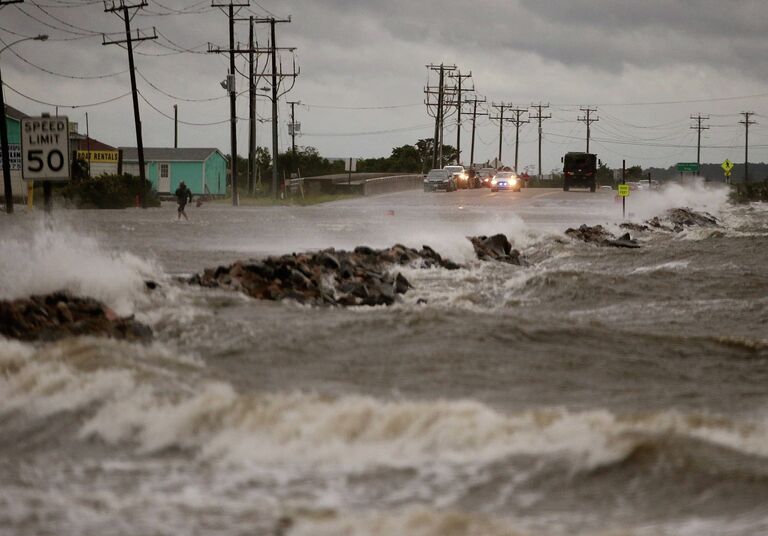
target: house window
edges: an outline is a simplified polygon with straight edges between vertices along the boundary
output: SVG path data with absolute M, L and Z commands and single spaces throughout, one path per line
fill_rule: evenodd
M 160 177 L 164 179 L 169 177 L 169 164 L 160 164 Z

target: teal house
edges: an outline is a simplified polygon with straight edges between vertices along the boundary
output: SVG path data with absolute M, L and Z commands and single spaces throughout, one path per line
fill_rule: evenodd
M 227 174 L 228 159 L 216 148 L 144 148 L 144 155 L 147 178 L 159 193 L 173 193 L 183 180 L 194 195 L 224 195 L 227 191 Z M 123 172 L 137 176 L 139 175 L 138 152 L 136 148 L 121 148 L 123 161 Z

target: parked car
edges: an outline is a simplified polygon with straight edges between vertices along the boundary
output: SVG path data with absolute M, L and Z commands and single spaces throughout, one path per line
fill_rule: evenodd
M 510 190 L 519 192 L 522 188 L 522 180 L 518 177 L 516 173 L 509 171 L 503 171 L 497 173 L 491 181 L 491 191 L 496 192 L 502 190 Z
M 449 192 L 457 190 L 457 185 L 455 177 L 453 173 L 446 169 L 432 169 L 426 176 L 424 180 L 424 191 L 427 192 L 442 190 Z

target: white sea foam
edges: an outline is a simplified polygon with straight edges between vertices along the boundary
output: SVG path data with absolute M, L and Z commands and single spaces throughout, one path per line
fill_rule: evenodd
M 66 229 L 49 229 L 42 225 L 26 240 L 8 238 L 0 241 L 0 299 L 11 299 L 63 290 L 101 300 L 122 316 L 135 312 L 137 302 L 144 299 L 144 280 L 149 279 L 158 279 L 162 277 L 161 272 L 153 263 L 126 252 L 110 252 L 93 239 Z
M 688 267 L 691 261 L 672 261 L 651 266 L 643 266 L 635 268 L 630 274 L 639 274 L 656 272 L 661 271 L 685 271 Z
M 727 205 L 729 189 L 728 188 L 707 186 L 702 179 L 684 185 L 673 183 L 669 183 L 657 191 L 647 191 L 633 192 L 627 200 L 627 211 L 633 214 L 632 220 L 640 221 L 663 215 L 668 210 L 681 207 L 686 207 L 699 211 L 705 211 L 717 216 Z
M 638 416 L 620 416 L 604 409 L 576 412 L 558 408 L 505 413 L 473 400 L 440 400 L 428 401 L 384 400 L 363 396 L 329 396 L 305 393 L 240 394 L 228 383 L 207 381 L 197 370 L 186 370 L 179 377 L 153 365 L 164 357 L 159 352 L 113 341 L 113 359 L 80 341 L 68 344 L 80 345 L 61 352 L 51 347 L 36 349 L 16 343 L 1 342 L 0 355 L 0 413 L 21 412 L 32 418 L 88 409 L 83 426 L 77 431 L 81 439 L 97 439 L 150 454 L 173 448 L 187 449 L 204 461 L 278 468 L 290 471 L 336 470 L 356 471 L 382 467 L 403 468 L 445 466 L 483 465 L 514 456 L 551 457 L 565 462 L 575 470 L 587 470 L 619 461 L 647 438 L 674 436 L 698 439 L 756 456 L 768 457 L 768 423 L 760 420 L 749 422 L 670 411 Z

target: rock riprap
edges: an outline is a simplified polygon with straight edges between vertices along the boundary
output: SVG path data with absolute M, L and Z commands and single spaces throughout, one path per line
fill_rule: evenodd
M 12 300 L 0 300 L 0 334 L 6 337 L 27 341 L 52 341 L 73 336 L 102 336 L 131 341 L 147 341 L 152 338 L 152 329 L 130 317 L 120 317 L 106 305 L 94 299 L 73 296 L 65 292 L 57 292 L 50 294 Z
M 629 233 L 627 233 L 618 238 L 604 228 L 600 225 L 590 226 L 582 225 L 577 229 L 570 228 L 565 231 L 566 235 L 577 240 L 602 246 L 629 248 L 639 248 L 640 246 L 635 239 L 632 239 Z
M 418 268 L 441 267 L 452 271 L 461 267 L 454 262 L 443 258 L 428 245 L 419 250 L 396 244 L 392 248 L 378 250 L 364 246 L 357 247 L 354 251 L 328 249 L 317 252 L 286 255 L 258 260 L 238 261 L 228 266 L 219 266 L 192 277 L 188 282 L 205 287 L 222 288 L 240 291 L 256 299 L 277 301 L 290 300 L 309 305 L 370 306 L 394 304 L 398 295 L 404 294 L 413 287 L 402 274 L 389 271 L 394 266 L 410 266 Z

